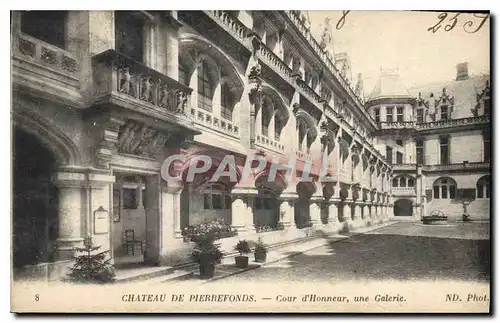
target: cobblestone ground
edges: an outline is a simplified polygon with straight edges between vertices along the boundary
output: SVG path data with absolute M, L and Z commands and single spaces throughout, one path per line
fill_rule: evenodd
M 330 244 L 254 270 L 223 279 L 224 282 L 240 281 L 271 282 L 283 281 L 298 282 L 310 282 L 315 281 L 328 282 L 371 279 L 369 280 L 451 280 L 489 282 L 490 276 L 490 258 L 489 223 L 460 223 L 450 226 L 426 226 L 410 223 L 396 223 L 396 224 L 359 235 L 353 236 L 346 240 Z

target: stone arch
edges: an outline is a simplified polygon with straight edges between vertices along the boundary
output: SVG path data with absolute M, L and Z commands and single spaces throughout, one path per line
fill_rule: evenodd
M 288 185 L 287 180 L 280 171 L 276 172 L 276 178 L 272 181 L 268 181 L 269 172 L 268 170 L 264 170 L 255 175 L 254 180 L 254 185 L 257 189 L 261 188 L 266 189 L 273 191 L 278 195 L 286 189 Z
M 243 91 L 244 82 L 244 78 L 242 74 L 238 72 L 233 63 L 231 58 L 222 50 L 214 44 L 208 41 L 199 35 L 189 33 L 181 36 L 179 40 L 179 53 L 180 51 L 179 59 L 183 61 L 185 56 L 190 59 L 192 69 L 196 68 L 201 58 L 210 60 L 211 63 L 221 67 L 221 72 L 228 74 L 233 85 L 240 87 Z M 196 54 L 198 53 L 204 53 L 202 54 Z
M 395 201 L 394 206 L 394 216 L 412 216 L 413 214 L 414 209 L 413 204 L 413 200 L 404 198 Z
M 201 150 L 187 155 L 181 168 L 181 177 L 185 182 L 190 167 L 197 165 L 201 167 L 203 165 L 203 161 L 201 161 L 196 157 L 206 155 L 211 159 L 212 163 L 210 169 L 204 174 L 197 174 L 193 183 L 195 187 L 209 183 L 213 183 L 211 180 L 215 172 L 226 156 L 227 155 L 220 151 L 210 150 Z M 230 161 L 225 169 L 226 171 L 228 166 L 230 171 L 236 173 L 236 181 L 234 182 L 231 181 L 230 177 L 220 177 L 219 181 L 228 186 L 231 187 L 235 185 L 240 181 L 242 177 L 242 173 L 240 168 L 236 164 L 236 159 L 234 165 Z
M 33 135 L 39 140 L 41 144 L 54 154 L 58 165 L 81 165 L 82 161 L 82 156 L 80 150 L 76 145 L 71 138 L 55 126 L 49 122 L 46 118 L 39 114 L 26 108 L 12 108 L 12 117 L 14 127 Z

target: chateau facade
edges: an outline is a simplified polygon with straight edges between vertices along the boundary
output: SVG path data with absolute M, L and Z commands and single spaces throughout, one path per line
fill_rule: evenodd
M 461 79 L 435 89 L 407 89 L 397 76 L 385 73 L 371 95 L 365 100 L 361 74 L 353 80 L 347 53 L 334 53 L 331 34 L 327 30 L 319 42 L 311 34 L 306 14 L 295 11 L 92 11 L 42 12 L 12 12 L 13 224 L 14 267 L 20 276 L 35 276 L 54 279 L 64 274 L 75 248 L 88 238 L 108 252 L 115 263 L 128 256 L 126 231 L 142 244 L 139 261 L 147 265 L 178 265 L 188 256 L 190 245 L 182 237 L 182 228 L 213 220 L 233 225 L 238 236 L 220 240 L 227 251 L 240 239 L 262 238 L 270 244 L 302 239 L 319 232 L 333 233 L 401 218 L 415 220 L 437 208 L 452 218 L 460 219 L 465 207 L 472 218 L 489 218 L 490 175 L 489 154 L 489 76 Z M 234 156 L 236 178 L 224 177 L 217 182 L 208 181 L 226 155 Z M 186 181 L 188 167 L 198 164 L 197 155 L 210 155 L 213 165 L 193 181 Z M 250 178 L 241 177 L 246 160 L 255 154 L 265 157 L 267 166 Z M 274 182 L 266 179 L 273 164 L 286 164 L 295 159 L 296 167 L 292 181 L 281 172 Z M 174 153 L 185 156 L 184 163 L 175 163 L 169 171 L 176 179 L 166 181 L 161 175 L 163 161 Z M 309 180 L 302 176 L 310 160 L 326 160 L 328 181 L 314 161 Z M 466 65 L 458 66 L 465 75 Z

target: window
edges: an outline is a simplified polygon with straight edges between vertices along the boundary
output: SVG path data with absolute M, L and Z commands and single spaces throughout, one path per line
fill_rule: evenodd
M 67 21 L 66 23 L 67 15 L 67 11 L 26 11 L 21 13 L 21 31 L 26 34 L 63 49 L 66 48 Z
M 405 177 L 401 177 L 400 180 L 400 187 L 406 187 L 406 179 Z
M 123 188 L 123 208 L 126 209 L 137 209 L 137 190 L 134 188 Z
M 390 147 L 386 147 L 386 159 L 389 164 L 392 164 L 393 160 L 392 155 L 393 157 L 393 149 Z
M 443 120 L 447 120 L 449 119 L 448 106 L 446 105 L 442 105 L 440 109 L 441 113 L 440 114 L 440 119 Z
M 416 150 L 417 164 L 419 165 L 423 165 L 424 163 L 424 141 L 422 140 L 416 140 Z
M 415 187 L 415 183 L 413 178 L 408 178 L 408 183 L 407 181 L 408 187 Z
M 216 210 L 231 209 L 232 203 L 231 197 L 230 193 L 226 191 L 225 187 L 219 184 L 213 184 L 204 190 L 204 209 L 209 210 Z
M 442 165 L 446 165 L 449 164 L 449 137 L 440 137 L 440 160 Z
M 417 109 L 417 123 L 423 123 L 424 121 L 424 110 L 422 109 Z
M 301 152 L 303 148 L 303 142 L 307 132 L 306 129 L 305 124 L 301 121 L 299 119 L 298 132 L 298 148 Z M 339 148 L 339 152 L 340 154 L 340 150 Z
M 478 180 L 476 187 L 476 195 L 478 199 L 481 198 L 490 198 L 490 176 L 484 176 Z
M 491 98 L 487 97 L 483 100 L 484 111 L 484 115 L 489 115 L 490 113 L 490 99 Z
M 213 86 L 209 74 L 208 64 L 204 60 L 198 67 L 198 107 L 211 112 L 212 110 L 212 106 Z
M 229 85 L 226 83 L 224 83 L 221 88 L 221 117 L 228 120 L 232 120 L 232 94 Z
M 403 122 L 404 120 L 404 107 L 397 107 L 397 121 L 399 122 Z
M 376 122 L 380 122 L 380 108 L 375 108 L 374 110 L 375 116 L 375 120 Z
M 439 179 L 434 182 L 433 186 L 434 198 L 437 199 L 455 199 L 456 197 L 456 185 L 455 181 L 450 178 L 442 178 L 444 179 Z
M 394 178 L 392 181 L 392 186 L 394 187 L 398 187 L 399 185 L 399 183 L 398 178 Z
M 491 158 L 491 150 L 490 133 L 488 132 L 484 133 L 483 134 L 483 158 L 484 162 L 490 162 Z
M 275 125 L 275 139 L 276 141 L 280 141 L 280 136 L 282 129 L 282 122 L 278 115 L 275 115 L 275 121 L 274 119 Z
M 399 146 L 403 146 L 403 140 L 396 140 L 396 144 Z
M 394 111 L 393 107 L 386 107 L 386 121 L 388 122 L 392 122 L 394 121 L 393 116 L 393 109 Z
M 403 164 L 403 154 L 400 152 L 396 152 L 396 163 L 399 164 Z
M 189 86 L 189 73 L 188 71 L 183 64 L 179 63 L 179 82 L 184 85 Z
M 128 11 L 115 11 L 115 47 L 117 51 L 133 59 L 138 62 L 143 62 L 143 49 L 144 43 L 143 34 L 144 30 L 143 28 L 144 22 L 132 12 Z
M 273 108 L 269 101 L 265 100 L 263 103 L 262 108 L 261 122 L 262 130 L 262 135 L 267 136 L 269 135 L 269 127 L 272 115 L 272 110 Z

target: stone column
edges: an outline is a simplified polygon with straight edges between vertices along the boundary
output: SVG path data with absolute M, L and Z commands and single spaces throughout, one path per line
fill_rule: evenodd
M 328 210 L 328 219 L 327 226 L 329 231 L 338 232 L 341 227 L 338 217 L 338 207 L 340 200 L 337 198 L 329 198 L 331 199 L 327 202 L 329 203 Z
M 379 223 L 383 222 L 382 211 L 382 205 L 380 204 L 378 204 L 377 211 L 377 218 Z
M 354 204 L 354 221 L 358 221 L 362 220 L 361 211 L 361 203 L 357 201 Z
M 237 230 L 238 234 L 249 233 L 255 232 L 253 214 L 253 199 L 257 192 L 254 188 L 235 186 L 231 192 L 233 198 L 232 207 L 232 226 Z
M 294 218 L 294 205 L 295 201 L 298 197 L 296 193 L 292 192 L 283 192 L 278 198 L 280 205 L 280 221 L 285 229 L 296 229 L 296 226 Z
M 81 247 L 83 240 L 81 229 L 82 209 L 82 188 L 85 183 L 86 177 L 84 174 L 71 172 L 56 172 L 53 177 L 54 184 L 58 187 L 59 194 L 58 203 L 59 232 L 57 242 L 58 259 L 63 260 L 72 259 L 75 247 Z
M 319 226 L 321 223 L 321 206 L 320 204 L 322 200 L 320 197 L 314 196 L 310 198 L 310 212 L 309 210 L 310 219 L 312 226 L 315 227 Z

